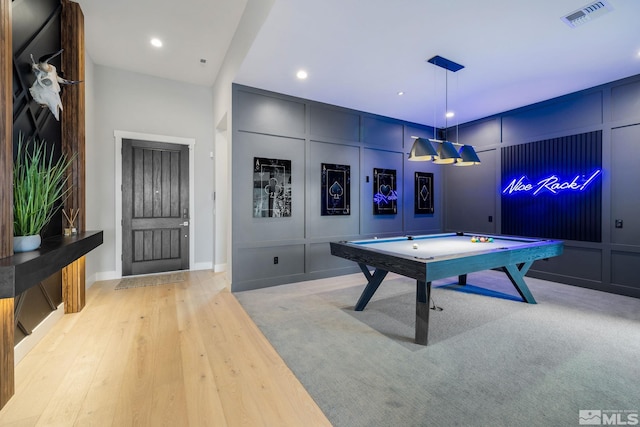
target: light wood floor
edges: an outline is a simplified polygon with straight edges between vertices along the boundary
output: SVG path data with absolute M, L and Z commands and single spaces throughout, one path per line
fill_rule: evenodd
M 0 412 L 0 426 L 313 426 L 330 426 L 328 420 L 228 290 L 223 275 L 202 271 L 188 273 L 188 280 L 181 283 L 114 291 L 117 281 L 97 282 L 87 292 L 87 305 L 81 313 L 66 315 L 16 367 L 16 394 Z

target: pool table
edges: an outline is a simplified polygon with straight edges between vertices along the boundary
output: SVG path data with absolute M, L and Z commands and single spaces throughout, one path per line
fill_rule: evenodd
M 466 285 L 467 273 L 491 269 L 500 269 L 504 271 L 524 301 L 531 304 L 537 303 L 524 281 L 524 276 L 535 260 L 553 257 L 562 254 L 564 244 L 560 241 L 515 237 L 482 235 L 489 241 L 472 243 L 473 234 L 459 232 L 452 233 L 334 242 L 330 243 L 332 255 L 357 262 L 368 282 L 355 306 L 355 311 L 362 311 L 375 293 L 389 271 L 415 279 L 417 283 L 416 298 L 416 313 L 415 342 L 427 346 L 431 281 L 457 276 L 459 285 Z M 374 267 L 374 272 L 370 272 L 369 267 Z

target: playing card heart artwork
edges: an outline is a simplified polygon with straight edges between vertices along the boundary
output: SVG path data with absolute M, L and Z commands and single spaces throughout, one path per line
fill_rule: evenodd
M 380 169 L 374 168 L 373 191 L 373 211 L 374 215 L 390 215 L 397 214 L 397 198 L 398 200 L 396 177 L 396 170 L 388 169 Z

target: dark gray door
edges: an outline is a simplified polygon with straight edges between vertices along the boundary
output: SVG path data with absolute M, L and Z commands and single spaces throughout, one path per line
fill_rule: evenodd
M 182 145 L 138 140 L 122 139 L 122 232 L 123 238 L 122 257 L 122 276 L 189 269 L 189 165 L 188 146 Z

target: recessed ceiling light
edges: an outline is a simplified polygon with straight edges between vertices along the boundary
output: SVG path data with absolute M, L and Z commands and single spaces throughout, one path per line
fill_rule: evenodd
M 454 115 L 454 112 L 448 111 L 450 112 L 446 112 L 445 116 L 448 118 L 450 118 L 454 117 L 455 113 Z
M 403 91 L 399 91 L 398 90 L 397 95 L 400 96 L 404 95 L 404 92 Z
M 155 47 L 162 47 L 163 44 L 161 40 L 157 38 L 152 38 L 150 41 L 151 44 Z
M 308 76 L 307 72 L 303 70 L 299 70 L 296 75 L 298 79 L 306 79 Z

